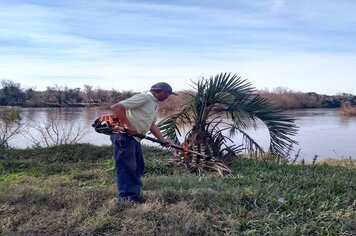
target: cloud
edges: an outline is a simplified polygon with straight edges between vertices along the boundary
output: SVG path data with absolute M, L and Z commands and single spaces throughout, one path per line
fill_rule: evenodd
M 336 3 L 324 0 L 306 1 L 291 1 L 273 0 L 251 1 L 244 0 L 234 1 L 223 0 L 218 2 L 210 0 L 202 1 L 107 1 L 45 1 L 1 1 L 0 9 L 0 79 L 5 78 L 16 80 L 27 86 L 35 85 L 41 88 L 58 82 L 71 86 L 90 85 L 108 87 L 115 86 L 143 90 L 152 82 L 169 80 L 179 89 L 189 88 L 189 80 L 222 72 L 230 71 L 251 79 L 256 87 L 283 86 L 298 90 L 312 89 L 332 93 L 332 89 L 344 90 L 341 84 L 347 84 L 346 79 L 352 79 L 356 74 L 352 64 L 355 58 L 356 47 L 354 42 L 355 34 L 352 27 L 356 22 L 354 17 L 355 3 L 346 0 Z M 346 81 L 324 83 L 323 78 L 331 79 L 337 75 Z M 344 86 L 345 92 L 352 91 L 352 86 Z

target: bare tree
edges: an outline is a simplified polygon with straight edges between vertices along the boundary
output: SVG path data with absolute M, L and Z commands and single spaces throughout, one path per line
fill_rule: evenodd
M 45 91 L 43 93 L 43 102 L 46 103 L 53 103 L 57 102 L 57 99 L 55 95 L 56 92 L 54 88 L 47 86 Z
M 89 85 L 84 85 L 84 93 L 85 99 L 87 103 L 93 102 L 94 98 L 94 94 L 93 87 Z
M 21 119 L 19 115 L 19 112 L 15 110 L 11 110 L 7 112 L 4 112 L 6 113 L 0 115 L 0 149 L 9 147 L 8 146 L 8 141 L 14 137 L 16 135 L 20 134 L 22 130 L 22 125 L 20 121 Z
M 100 103 L 104 103 L 109 101 L 110 94 L 109 91 L 99 88 L 95 89 L 96 100 L 100 102 Z
M 25 136 L 29 137 L 33 144 L 39 147 L 44 146 L 48 147 L 53 146 L 67 144 L 73 144 L 77 143 L 86 135 L 88 131 L 85 127 L 80 125 L 76 123 L 64 123 L 60 121 L 59 117 L 51 116 L 47 121 L 41 120 L 40 121 L 36 120 L 31 120 L 29 117 L 28 126 L 28 132 L 26 132 Z
M 80 88 L 69 89 L 66 85 L 63 90 L 63 101 L 64 103 L 69 104 L 77 103 L 82 101 L 81 95 Z
M 62 86 L 60 86 L 57 84 L 56 83 L 54 88 L 53 88 L 55 92 L 54 95 L 56 97 L 57 101 L 57 103 L 61 105 L 63 102 L 63 90 Z
M 20 87 L 21 87 L 19 83 L 16 83 L 10 80 L 2 80 L 0 83 L 0 105 L 10 105 L 10 106 L 14 105 L 18 105 L 24 102 L 25 98 L 25 94 Z

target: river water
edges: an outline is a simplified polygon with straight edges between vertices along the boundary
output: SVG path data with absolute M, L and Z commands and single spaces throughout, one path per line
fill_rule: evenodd
M 299 128 L 299 132 L 294 138 L 300 144 L 294 147 L 294 151 L 290 153 L 293 160 L 299 152 L 299 160 L 303 159 L 309 163 L 317 154 L 318 160 L 329 158 L 349 158 L 356 159 L 355 135 L 356 133 L 356 117 L 341 117 L 337 115 L 335 109 L 309 109 L 307 110 L 300 110 L 288 111 L 287 114 L 297 119 L 296 123 Z M 104 114 L 110 114 L 110 110 L 99 108 L 19 108 L 20 115 L 24 124 L 30 119 L 34 119 L 39 123 L 47 121 L 52 117 L 58 117 L 62 124 L 64 129 L 72 124 L 76 127 L 81 127 L 84 131 L 85 136 L 78 142 L 83 143 L 89 143 L 97 145 L 110 145 L 109 136 L 96 133 L 91 125 L 96 118 Z M 26 134 L 30 133 L 34 136 L 38 135 L 33 128 L 28 130 L 24 130 L 22 135 L 15 136 L 9 143 L 11 147 L 20 148 L 32 147 L 34 143 Z M 259 144 L 267 150 L 269 142 L 269 138 L 267 130 L 263 124 L 258 124 L 257 129 L 249 129 L 248 131 L 251 136 L 258 141 Z M 235 144 L 241 144 L 241 137 L 237 136 L 232 139 Z M 10 108 L 0 107 L 0 114 Z M 146 144 L 152 144 L 151 142 L 145 141 Z

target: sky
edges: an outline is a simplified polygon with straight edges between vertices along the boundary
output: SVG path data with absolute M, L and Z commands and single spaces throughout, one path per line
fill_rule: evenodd
M 280 87 L 295 91 L 334 95 L 340 93 L 356 94 L 356 0 L 350 0 L 199 0 L 182 0 L 178 1 L 162 0 L 145 1 L 140 0 L 0 0 L 0 80 L 10 80 L 20 84 L 23 89 L 33 88 L 38 91 L 43 91 L 49 86 L 66 86 L 70 88 L 83 88 L 88 85 L 94 88 L 141 91 L 147 91 L 155 82 L 169 82 L 175 91 L 190 89 L 201 78 L 207 78 L 223 72 L 231 72 L 250 82 L 254 88 L 272 90 Z

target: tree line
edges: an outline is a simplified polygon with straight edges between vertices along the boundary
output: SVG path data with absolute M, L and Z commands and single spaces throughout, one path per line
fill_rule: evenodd
M 37 91 L 33 88 L 25 89 L 21 88 L 20 83 L 16 83 L 10 80 L 2 80 L 0 86 L 0 105 L 5 106 L 39 107 L 74 106 L 97 105 L 112 103 L 122 100 L 135 94 L 133 91 L 118 91 L 114 89 L 106 90 L 99 88 L 93 88 L 93 86 L 85 85 L 83 89 L 79 88 L 70 88 L 66 86 L 54 85 L 53 87 L 47 86 L 45 91 Z
M 81 88 L 70 88 L 66 86 L 55 85 L 46 87 L 45 91 L 36 91 L 34 88 L 22 89 L 20 83 L 16 83 L 10 80 L 1 80 L 0 89 L 0 106 L 44 107 L 88 106 L 104 106 L 107 104 L 112 104 L 125 99 L 137 93 L 131 90 L 127 91 L 119 91 L 114 89 L 108 90 L 100 88 L 93 88 L 93 86 L 85 85 Z M 270 103 L 279 108 L 284 109 L 313 108 L 338 108 L 345 104 L 356 106 L 356 95 L 345 93 L 341 93 L 334 95 L 328 95 L 318 94 L 314 92 L 310 92 L 306 93 L 294 91 L 283 87 L 279 87 L 272 90 L 261 90 L 257 91 L 261 96 L 269 100 Z M 167 112 L 179 111 L 184 103 L 188 102 L 189 94 L 193 91 L 181 91 L 178 96 L 170 96 L 169 99 L 159 106 L 160 111 Z
M 339 93 L 335 95 L 330 95 L 318 94 L 314 92 L 308 92 L 306 93 L 294 91 L 287 88 L 282 87 L 278 87 L 270 91 L 266 89 L 258 91 L 261 96 L 269 100 L 269 102 L 279 108 L 286 109 L 291 109 L 314 108 L 341 108 L 344 104 L 348 104 L 352 106 L 356 106 L 356 96 L 352 94 L 346 93 Z

